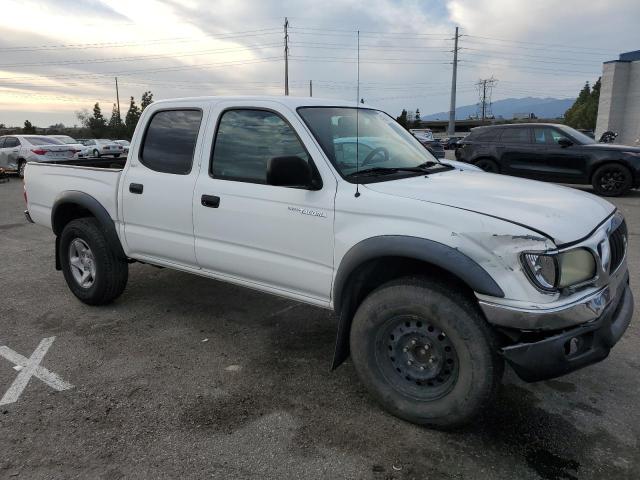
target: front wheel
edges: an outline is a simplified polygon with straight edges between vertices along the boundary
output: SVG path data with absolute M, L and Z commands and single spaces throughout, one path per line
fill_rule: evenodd
M 475 165 L 480 168 L 486 172 L 493 173 L 499 173 L 499 167 L 497 163 L 493 160 L 485 158 L 482 158 L 475 162 Z
M 489 403 L 501 380 L 504 364 L 497 354 L 494 336 L 487 323 L 469 299 L 448 285 L 422 278 L 405 278 L 383 285 L 368 296 L 359 307 L 353 321 L 350 338 L 351 354 L 357 373 L 368 390 L 389 413 L 413 423 L 440 428 L 453 428 L 468 422 Z
M 633 178 L 629 169 L 619 164 L 610 164 L 602 166 L 596 170 L 592 178 L 592 185 L 597 194 L 604 196 L 619 196 L 625 194 L 631 189 Z
M 83 302 L 90 305 L 101 305 L 109 303 L 122 294 L 126 286 L 128 278 L 128 265 L 125 259 L 120 258 L 108 243 L 103 232 L 95 218 L 79 218 L 68 223 L 61 234 L 59 252 L 64 277 L 72 293 Z
M 93 157 L 99 158 L 100 156 L 100 154 L 98 150 L 96 149 L 94 149 L 92 153 L 93 153 Z

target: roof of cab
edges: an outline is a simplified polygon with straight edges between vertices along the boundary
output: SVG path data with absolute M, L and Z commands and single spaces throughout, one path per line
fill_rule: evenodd
M 359 105 L 356 101 L 349 101 L 338 99 L 332 99 L 312 97 L 282 96 L 203 96 L 201 97 L 189 97 L 159 100 L 154 102 L 154 105 L 169 103 L 206 103 L 231 102 L 236 101 L 240 102 L 255 101 L 266 101 L 279 103 L 292 109 L 307 106 L 329 106 L 350 107 L 375 108 L 370 105 L 362 104 Z

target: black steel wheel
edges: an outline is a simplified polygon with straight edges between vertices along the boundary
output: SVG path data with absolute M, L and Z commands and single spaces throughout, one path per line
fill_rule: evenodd
M 381 328 L 376 341 L 377 350 L 376 355 L 378 366 L 385 374 L 387 380 L 404 393 L 418 400 L 432 400 L 440 398 L 450 392 L 457 380 L 459 363 L 455 347 L 445 331 L 432 324 L 426 319 L 410 315 L 402 315 L 390 319 L 385 327 Z
M 485 407 L 489 405 L 501 379 L 504 366 L 494 334 L 471 297 L 466 294 L 463 287 L 439 280 L 420 277 L 408 277 L 395 280 L 381 286 L 368 295 L 360 305 L 354 317 L 350 334 L 351 359 L 362 382 L 374 398 L 393 415 L 414 423 L 443 429 L 454 428 L 469 422 Z
M 607 164 L 597 169 L 593 176 L 592 185 L 597 194 L 604 196 L 619 196 L 628 192 L 632 185 L 632 175 L 628 168 L 619 164 Z

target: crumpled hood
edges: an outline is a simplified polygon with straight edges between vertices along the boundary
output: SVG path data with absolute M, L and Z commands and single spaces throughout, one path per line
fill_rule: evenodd
M 551 238 L 558 246 L 584 238 L 616 209 L 612 204 L 594 195 L 575 189 L 552 184 L 503 175 L 469 171 L 452 170 L 447 172 L 398 180 L 366 184 L 366 188 L 385 194 L 440 204 L 484 214 L 522 225 L 542 233 Z

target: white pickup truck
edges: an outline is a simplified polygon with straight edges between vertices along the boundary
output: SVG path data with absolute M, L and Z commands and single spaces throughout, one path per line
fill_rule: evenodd
M 126 289 L 129 263 L 138 261 L 210 277 L 333 310 L 339 315 L 334 367 L 349 356 L 367 389 L 390 413 L 413 422 L 443 428 L 464 424 L 490 403 L 507 362 L 525 382 L 556 377 L 604 359 L 629 325 L 634 310 L 626 261 L 627 231 L 623 216 L 609 202 L 578 190 L 516 178 L 461 169 L 435 160 L 411 134 L 381 111 L 339 101 L 289 97 L 207 98 L 159 101 L 146 108 L 134 133 L 127 161 L 77 165 L 29 163 L 25 172 L 26 218 L 52 229 L 56 236 L 55 262 L 75 297 L 93 306 L 113 301 Z

